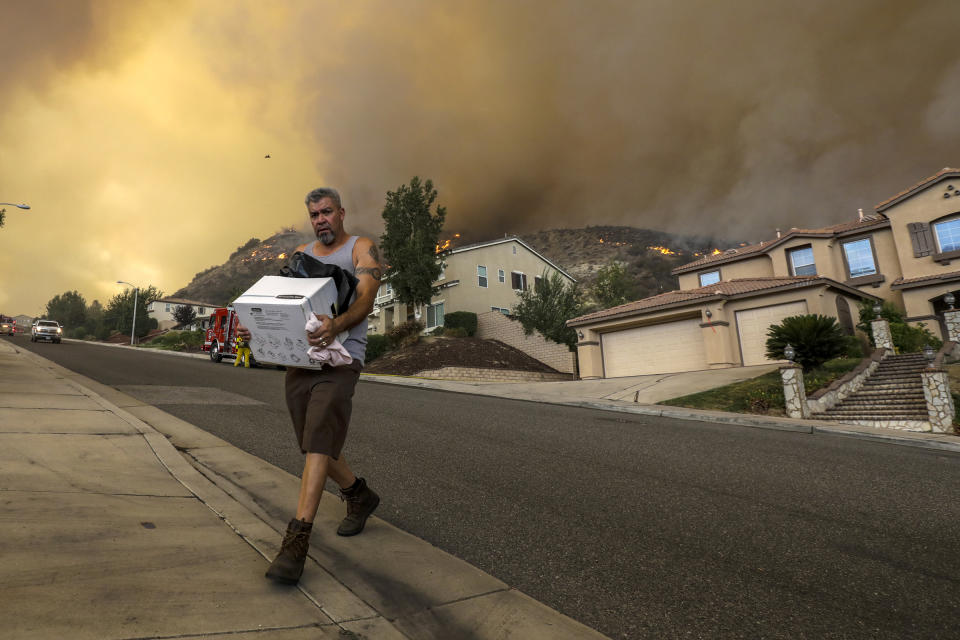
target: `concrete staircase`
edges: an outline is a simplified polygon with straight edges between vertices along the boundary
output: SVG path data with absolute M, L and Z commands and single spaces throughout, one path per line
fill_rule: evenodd
M 812 414 L 811 418 L 859 425 L 908 428 L 930 422 L 920 374 L 928 364 L 922 354 L 906 354 L 887 356 L 860 389 L 823 413 Z

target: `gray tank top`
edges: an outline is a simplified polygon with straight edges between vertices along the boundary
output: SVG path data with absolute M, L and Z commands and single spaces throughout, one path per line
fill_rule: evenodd
M 352 257 L 353 249 L 358 238 L 357 236 L 351 236 L 346 243 L 332 254 L 327 256 L 319 256 L 314 253 L 315 242 L 311 242 L 303 251 L 309 255 L 327 264 L 335 265 L 355 276 L 355 267 Z M 365 317 L 361 322 L 348 331 L 348 336 L 343 345 L 354 360 L 363 365 L 367 340 L 367 320 Z M 349 301 L 351 305 L 356 299 L 356 291 Z

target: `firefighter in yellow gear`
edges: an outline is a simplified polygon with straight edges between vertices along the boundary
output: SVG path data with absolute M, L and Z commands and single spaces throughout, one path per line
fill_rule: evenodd
M 235 338 L 236 348 L 236 356 L 234 366 L 238 366 L 242 360 L 246 369 L 250 367 L 251 351 L 249 344 L 244 338 L 238 336 Z

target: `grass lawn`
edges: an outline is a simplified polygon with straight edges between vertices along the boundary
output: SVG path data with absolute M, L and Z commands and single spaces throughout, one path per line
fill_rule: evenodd
M 785 416 L 785 400 L 779 371 L 773 371 L 752 379 L 705 391 L 660 402 L 664 405 L 742 413 L 750 413 L 777 416 Z M 838 358 L 826 362 L 820 367 L 804 374 L 806 393 L 809 394 L 827 385 L 856 367 L 862 360 L 854 358 Z M 957 365 L 957 380 L 960 381 L 960 365 Z

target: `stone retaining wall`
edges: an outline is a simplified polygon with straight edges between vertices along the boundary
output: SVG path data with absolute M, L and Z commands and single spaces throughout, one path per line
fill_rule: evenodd
M 443 368 L 421 371 L 414 375 L 418 377 L 471 382 L 532 382 L 555 381 L 568 381 L 573 379 L 572 374 L 556 373 L 548 373 L 463 367 L 441 367 Z
M 854 369 L 824 388 L 819 389 L 808 396 L 806 401 L 810 414 L 822 413 L 840 402 L 848 396 L 861 388 L 864 383 L 878 366 L 887 353 L 885 348 L 876 348 L 872 353 L 870 357 L 864 360 Z
M 576 371 L 575 364 L 576 354 L 570 351 L 568 347 L 546 339 L 536 331 L 529 336 L 525 335 L 521 323 L 497 311 L 491 311 L 478 314 L 477 338 L 498 340 L 525 353 L 559 372 L 572 374 Z

